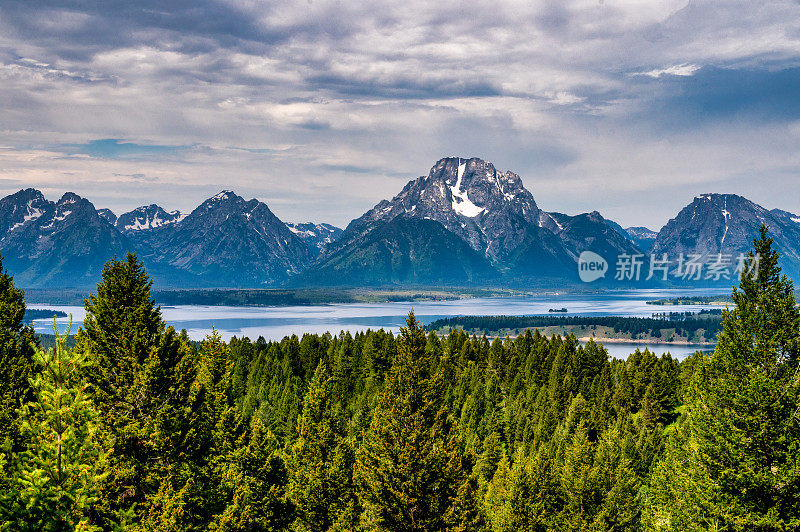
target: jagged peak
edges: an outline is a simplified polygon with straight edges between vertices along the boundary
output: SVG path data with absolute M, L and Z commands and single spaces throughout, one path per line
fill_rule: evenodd
M 697 202 L 716 202 L 722 200 L 741 200 L 750 201 L 745 198 L 736 194 L 722 193 L 706 193 L 695 196 L 694 201 Z
M 146 212 L 152 210 L 164 210 L 163 208 L 156 204 L 148 204 L 150 205 L 140 206 L 132 210 L 131 212 Z
M 229 204 L 230 202 L 241 203 L 245 201 L 244 199 L 230 190 L 223 190 L 215 195 L 205 200 L 198 208 L 200 208 L 208 210 L 224 204 Z
M 20 197 L 30 199 L 36 199 L 45 200 L 45 196 L 40 190 L 30 187 L 28 188 L 19 190 L 19 191 L 9 196 L 10 197 Z
M 649 229 L 648 227 L 642 226 L 633 226 L 625 228 L 626 231 L 630 233 L 632 232 L 637 233 L 656 234 L 659 232 Z
M 77 203 L 82 201 L 84 198 L 73 192 L 66 192 L 57 203 L 59 205 L 64 205 Z
M 239 199 L 239 196 L 234 193 L 233 191 L 229 190 L 223 190 L 208 200 L 219 201 L 230 199 Z

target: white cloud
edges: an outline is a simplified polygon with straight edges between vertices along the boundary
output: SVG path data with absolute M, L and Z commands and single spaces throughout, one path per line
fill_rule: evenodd
M 674 65 L 664 68 L 649 70 L 651 71 L 633 73 L 636 75 L 647 76 L 653 78 L 658 78 L 665 75 L 680 76 L 691 76 L 702 67 L 697 65 L 686 63 L 682 64 Z

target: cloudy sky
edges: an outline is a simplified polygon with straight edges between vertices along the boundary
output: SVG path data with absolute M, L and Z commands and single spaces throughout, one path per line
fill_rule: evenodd
M 0 5 L 0 194 L 33 186 L 53 200 L 69 189 L 119 213 L 153 201 L 168 209 L 189 210 L 223 188 L 265 201 L 284 221 L 325 221 L 343 225 L 384 198 L 393 197 L 409 179 L 425 174 L 443 155 L 478 156 L 519 174 L 542 208 L 572 214 L 595 209 L 625 225 L 644 225 L 657 229 L 698 193 L 735 192 L 771 208 L 800 212 L 800 7 L 797 2 L 630 0 L 467 2 L 398 0 L 366 2 L 357 1 L 159 0 L 90 1 L 4 0 Z

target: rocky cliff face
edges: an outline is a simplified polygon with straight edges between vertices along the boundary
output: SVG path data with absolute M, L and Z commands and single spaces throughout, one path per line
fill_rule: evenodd
M 561 214 L 543 212 L 537 205 L 530 191 L 525 188 L 520 177 L 512 172 L 500 172 L 490 163 L 477 158 L 466 159 L 452 157 L 439 160 L 427 175 L 411 181 L 391 200 L 385 200 L 349 224 L 339 242 L 326 250 L 323 259 L 334 258 L 336 254 L 351 254 L 358 239 L 381 224 L 402 217 L 435 221 L 464 241 L 476 252 L 485 257 L 498 273 L 497 277 L 521 280 L 537 277 L 574 278 L 577 256 L 585 249 L 592 247 L 602 251 L 627 252 L 637 249 L 629 239 L 615 232 L 598 212 L 572 217 Z
M 704 194 L 697 197 L 664 226 L 658 234 L 651 250 L 652 254 L 661 255 L 665 253 L 670 257 L 676 257 L 680 254 L 699 254 L 708 258 L 721 253 L 735 256 L 748 251 L 752 246 L 752 240 L 762 222 L 770 226 L 770 234 L 782 256 L 782 264 L 788 273 L 796 277 L 800 272 L 800 222 L 800 218 L 784 211 L 770 211 L 741 196 L 730 194 Z
M 122 232 L 127 233 L 145 230 L 156 229 L 160 227 L 177 223 L 184 219 L 188 215 L 175 211 L 167 212 L 161 207 L 155 204 L 139 207 L 129 212 L 120 215 L 113 224 Z
M 5 267 L 15 275 L 15 279 L 20 286 L 35 287 L 43 286 L 56 287 L 83 286 L 97 282 L 105 262 L 115 255 L 120 256 L 134 249 L 134 245 L 98 214 L 91 202 L 73 193 L 67 193 L 56 203 L 47 201 L 40 192 L 28 189 L 3 199 L 0 203 L 0 231 L 6 230 L 0 241 L 0 249 Z
M 308 246 L 310 256 L 316 257 L 329 245 L 336 241 L 343 233 L 342 229 L 329 224 L 323 223 L 318 224 L 310 223 L 286 223 L 286 226 Z
M 181 221 L 153 229 L 145 243 L 149 246 L 148 258 L 210 280 L 217 286 L 264 286 L 281 282 L 305 269 L 310 261 L 309 251 L 305 243 L 271 212 L 267 205 L 255 199 L 247 201 L 230 191 L 223 191 L 200 205 Z
M 490 163 L 477 158 L 466 159 L 452 157 L 442 159 L 433 166 L 428 175 L 409 182 L 399 194 L 389 201 L 385 200 L 347 226 L 346 233 L 357 234 L 368 230 L 377 221 L 388 221 L 401 215 L 437 221 L 447 229 L 467 242 L 474 250 L 479 251 L 492 261 L 501 262 L 510 256 L 519 246 L 528 241 L 531 232 L 537 233 L 539 210 L 532 195 L 523 185 L 520 177 L 511 172 L 500 172 Z

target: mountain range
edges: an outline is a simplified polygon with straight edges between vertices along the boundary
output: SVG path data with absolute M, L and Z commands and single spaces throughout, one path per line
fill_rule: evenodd
M 696 197 L 658 232 L 642 227 L 624 228 L 595 211 L 574 216 L 541 209 L 516 173 L 498 171 L 491 163 L 480 159 L 449 157 L 436 162 L 428 174 L 411 180 L 393 199 L 383 200 L 342 229 L 323 223 L 284 223 L 262 201 L 245 199 L 228 190 L 211 197 L 189 213 L 167 210 L 155 203 L 118 215 L 106 208 L 98 209 L 88 200 L 70 192 L 54 203 L 32 187 L 0 199 L 0 252 L 5 266 L 24 287 L 89 287 L 98 280 L 104 264 L 110 257 L 137 251 L 160 287 L 380 286 L 385 285 L 490 285 L 527 286 L 577 281 L 577 263 L 582 252 L 591 251 L 605 258 L 612 269 L 618 258 L 641 254 L 675 257 L 696 254 L 708 258 L 720 253 L 734 257 L 748 250 L 760 223 L 767 223 L 782 257 L 782 266 L 794 279 L 800 278 L 800 216 L 776 209 L 770 210 L 734 194 L 703 194 Z

